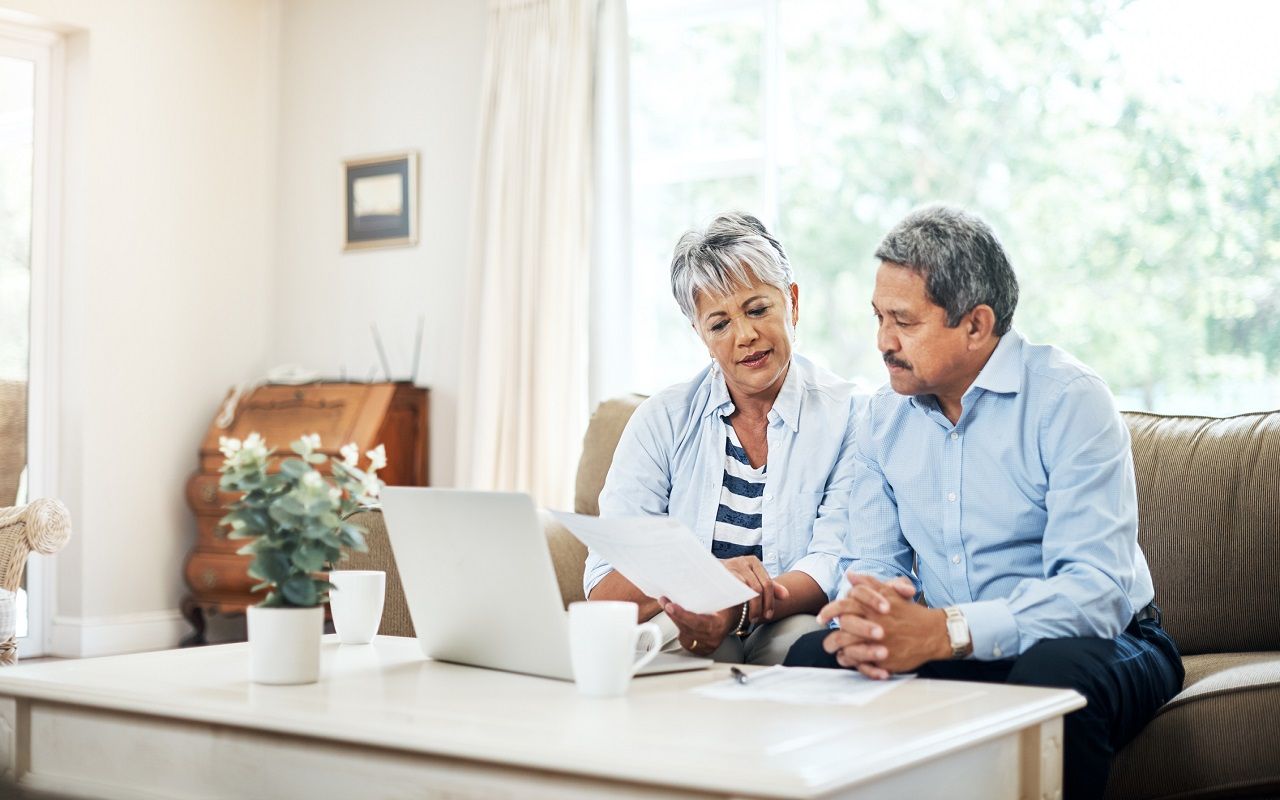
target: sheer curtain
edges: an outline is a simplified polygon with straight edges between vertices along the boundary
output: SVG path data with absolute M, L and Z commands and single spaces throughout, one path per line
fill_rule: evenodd
M 586 420 L 587 386 L 587 304 L 592 240 L 596 0 L 492 0 L 490 7 L 468 288 L 457 418 L 457 483 L 465 488 L 528 491 L 540 505 L 571 509 L 574 474 Z

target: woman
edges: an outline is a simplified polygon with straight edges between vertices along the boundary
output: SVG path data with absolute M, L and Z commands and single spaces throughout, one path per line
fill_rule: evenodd
M 850 420 L 864 399 L 853 394 L 853 387 L 791 351 L 799 311 L 799 289 L 782 246 L 754 216 L 731 212 L 718 217 L 704 230 L 688 231 L 677 243 L 671 266 L 671 285 L 677 303 L 710 353 L 712 363 L 690 382 L 675 385 L 646 400 L 632 416 L 619 443 L 599 501 L 601 517 L 668 515 L 678 518 L 742 581 L 760 593 L 748 603 L 708 615 L 693 614 L 662 598 L 649 598 L 592 551 L 587 554 L 584 590 L 591 600 L 629 600 L 639 604 L 640 619 L 665 623 L 685 650 L 724 662 L 780 664 L 792 641 L 820 627 L 814 614 L 836 594 L 847 561 L 846 512 L 853 471 Z

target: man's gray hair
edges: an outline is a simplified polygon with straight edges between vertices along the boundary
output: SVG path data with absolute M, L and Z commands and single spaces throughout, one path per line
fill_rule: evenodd
M 673 253 L 670 276 L 673 295 L 685 316 L 696 325 L 696 298 L 699 292 L 712 296 L 725 296 L 758 281 L 777 288 L 784 295 L 788 322 L 791 314 L 791 300 L 790 287 L 794 280 L 792 269 L 781 245 L 755 216 L 739 212 L 729 212 L 716 216 L 705 229 L 691 229 L 681 236 Z
M 1019 291 L 1016 277 L 1002 246 L 991 227 L 977 215 L 956 207 L 941 205 L 931 205 L 911 212 L 886 235 L 875 252 L 875 258 L 913 270 L 924 278 L 929 299 L 946 310 L 948 328 L 957 326 L 963 317 L 979 305 L 986 304 L 993 309 L 995 317 L 994 333 L 999 336 L 1007 332 L 1011 326 Z

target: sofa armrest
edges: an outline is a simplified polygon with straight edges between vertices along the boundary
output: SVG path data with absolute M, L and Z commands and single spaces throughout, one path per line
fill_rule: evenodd
M 382 620 L 378 631 L 380 635 L 414 637 L 415 633 L 408 609 L 401 581 L 386 529 L 383 515 L 380 509 L 364 509 L 351 515 L 347 520 L 365 529 L 365 539 L 368 550 L 362 553 L 344 549 L 347 557 L 337 564 L 337 569 L 368 570 L 380 570 L 386 573 L 385 599 Z
M 573 602 L 584 600 L 583 585 L 583 577 L 587 548 L 563 526 L 553 518 L 547 510 L 539 509 L 539 516 L 552 561 L 560 591 L 562 601 L 566 608 Z

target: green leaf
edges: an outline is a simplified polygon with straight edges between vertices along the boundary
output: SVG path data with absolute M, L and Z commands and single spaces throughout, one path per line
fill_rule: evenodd
M 322 494 L 310 497 L 304 502 L 304 513 L 309 516 L 314 517 L 318 516 L 329 510 L 331 506 L 331 502 L 327 494 Z
M 368 548 L 364 537 L 358 530 L 347 532 L 351 539 L 347 544 L 352 549 L 358 552 L 367 552 Z
M 292 513 L 286 509 L 284 501 L 290 499 L 286 497 L 269 507 L 269 514 L 272 520 L 276 522 L 280 528 L 291 529 L 295 529 L 299 526 L 298 513 Z
M 285 582 L 293 573 L 290 560 L 284 553 L 278 550 L 268 550 L 259 552 L 250 567 L 249 572 L 250 576 L 279 585 Z
M 289 458 L 281 461 L 281 473 L 296 481 L 300 481 L 306 474 L 313 470 L 304 460 L 297 458 Z
M 325 552 L 323 548 L 305 542 L 291 557 L 291 562 L 296 569 L 304 573 L 316 572 L 322 569 L 325 561 Z
M 281 607 L 285 604 L 279 592 L 272 590 L 259 605 L 261 607 Z
M 315 580 L 306 575 L 295 575 L 281 585 L 281 590 L 286 601 L 291 605 L 303 607 L 309 607 L 317 604 L 318 594 Z

